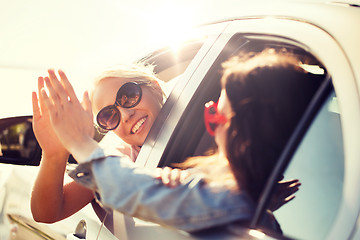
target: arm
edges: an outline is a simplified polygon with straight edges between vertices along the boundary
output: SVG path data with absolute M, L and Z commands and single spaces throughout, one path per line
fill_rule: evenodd
M 78 182 L 98 192 L 101 203 L 106 207 L 111 208 L 126 214 L 163 225 L 172 227 L 187 231 L 194 231 L 225 224 L 238 220 L 249 220 L 253 213 L 254 208 L 254 204 L 247 194 L 242 192 L 233 192 L 224 188 L 211 188 L 202 181 L 201 176 L 189 176 L 176 187 L 170 188 L 164 185 L 161 181 L 156 179 L 156 173 L 151 169 L 137 168 L 135 164 L 125 156 L 121 157 L 117 156 L 105 156 L 104 150 L 99 148 L 94 151 L 89 160 L 93 160 L 79 165 L 70 175 Z
M 46 84 L 49 91 L 49 95 L 42 88 L 41 96 L 49 113 L 51 125 L 63 146 L 71 153 L 80 164 L 71 175 L 74 179 L 92 190 L 97 190 L 100 194 L 103 205 L 142 219 L 188 231 L 192 231 L 228 223 L 235 220 L 248 220 L 253 212 L 253 204 L 246 193 L 233 193 L 226 189 L 212 189 L 204 185 L 200 178 L 187 178 L 185 182 L 174 188 L 169 188 L 157 180 L 152 169 L 146 169 L 136 168 L 134 163 L 127 156 L 106 157 L 103 151 L 92 138 L 93 128 L 90 100 L 86 94 L 82 105 L 80 104 L 68 80 L 63 72 L 59 71 L 60 81 L 55 77 L 46 80 Z
M 31 209 L 33 216 L 36 221 L 50 223 L 58 221 L 71 215 L 83 207 L 93 199 L 93 192 L 74 182 L 68 184 L 63 187 L 65 169 L 69 154 L 57 137 L 50 123 L 49 113 L 44 105 L 43 99 L 40 96 L 39 100 L 34 92 L 32 97 L 33 109 L 33 126 L 34 132 L 43 152 L 42 159 L 39 172 L 32 191 L 31 202 Z M 44 86 L 44 79 L 39 76 L 38 83 L 38 87 L 39 93 Z
M 31 199 L 31 208 L 34 219 L 39 222 L 52 223 L 63 219 L 73 214 L 79 210 L 92 200 L 94 196 L 92 191 L 80 185 L 73 181 L 63 186 L 64 172 L 62 169 L 62 164 L 54 164 L 51 157 L 48 158 L 43 156 L 39 172 L 33 188 Z

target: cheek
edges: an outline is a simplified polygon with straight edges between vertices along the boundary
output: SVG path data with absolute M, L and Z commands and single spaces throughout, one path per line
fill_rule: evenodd
M 143 104 L 142 108 L 147 110 L 149 115 L 152 115 L 154 119 L 155 118 L 156 118 L 162 107 L 160 103 L 153 98 L 154 99 L 144 99 L 144 106 Z
M 120 123 L 118 127 L 114 130 L 113 131 L 116 135 L 122 139 L 125 139 L 126 135 L 125 136 L 124 130 L 121 123 Z
M 140 108 L 145 109 L 153 116 L 156 117 L 160 111 L 162 107 L 162 101 L 161 103 L 159 97 L 153 90 L 145 89 L 143 91 L 143 96 L 141 101 L 139 105 Z

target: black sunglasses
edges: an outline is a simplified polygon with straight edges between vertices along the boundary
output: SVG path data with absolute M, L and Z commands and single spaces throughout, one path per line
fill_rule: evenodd
M 97 122 L 100 128 L 108 131 L 116 129 L 120 122 L 121 116 L 120 112 L 117 107 L 118 106 L 125 108 L 131 108 L 136 106 L 141 100 L 142 94 L 142 90 L 139 84 L 135 82 L 127 82 L 120 87 L 118 91 L 116 96 L 115 103 L 112 105 L 107 106 L 100 110 L 100 111 L 97 115 Z

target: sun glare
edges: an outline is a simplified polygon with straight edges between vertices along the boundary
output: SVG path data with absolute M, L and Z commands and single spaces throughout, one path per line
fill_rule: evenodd
M 151 32 L 153 36 L 151 40 L 155 45 L 168 46 L 176 52 L 181 42 L 185 39 L 194 34 L 193 30 L 193 11 L 187 7 L 181 5 L 170 2 L 160 7 L 157 8 L 149 14 L 146 15 L 147 21 L 148 26 L 147 27 Z

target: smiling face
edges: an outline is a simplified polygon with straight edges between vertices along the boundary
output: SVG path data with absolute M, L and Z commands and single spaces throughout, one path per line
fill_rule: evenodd
M 117 107 L 121 115 L 120 123 L 117 128 L 112 131 L 127 143 L 131 145 L 142 146 L 162 106 L 162 104 L 154 92 L 155 90 L 147 86 L 141 85 L 142 92 L 143 92 L 141 100 L 138 105 L 132 108 L 127 108 Z M 111 77 L 100 80 L 93 94 L 92 102 L 94 115 L 96 116 L 101 109 L 107 106 L 114 104 L 117 92 L 122 85 L 130 81 L 127 79 Z

